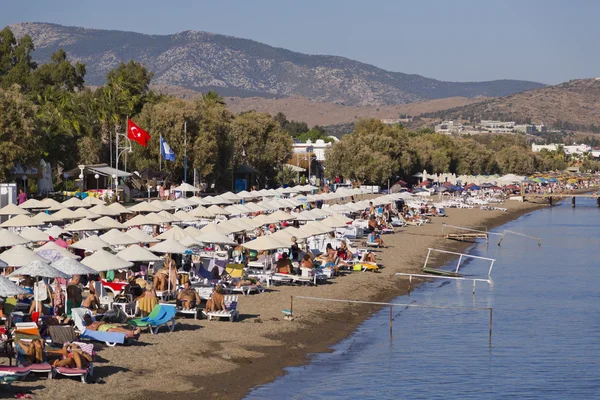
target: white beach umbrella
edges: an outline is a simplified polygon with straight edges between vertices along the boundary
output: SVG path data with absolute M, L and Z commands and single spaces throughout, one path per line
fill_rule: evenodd
M 221 195 L 222 197 L 231 201 L 238 202 L 242 200 L 242 197 L 230 191 L 227 192 Z
M 160 257 L 157 256 L 145 248 L 137 245 L 132 245 L 121 251 L 116 254 L 116 256 L 126 261 L 133 262 L 146 262 L 159 261 Z
M 86 218 L 72 224 L 65 226 L 65 230 L 73 232 L 78 231 L 91 231 L 106 230 L 107 228 L 92 221 Z
M 7 297 L 22 295 L 27 294 L 28 292 L 13 282 L 6 278 L 0 275 L 0 297 L 6 298 Z
M 228 215 L 232 214 L 230 213 L 224 209 L 216 205 L 213 205 L 209 207 L 206 210 L 214 215 Z
M 271 237 L 274 235 L 269 235 L 265 236 L 262 236 L 256 239 L 246 243 L 242 244 L 243 247 L 252 250 L 260 251 L 267 250 L 273 250 L 281 248 L 289 248 L 291 245 L 291 243 L 285 243 L 277 238 Z
M 153 252 L 163 253 L 180 254 L 184 254 L 187 249 L 187 247 L 172 239 L 168 239 L 149 248 L 149 250 Z
M 193 226 L 189 226 L 184 229 L 184 230 L 190 237 L 194 238 L 198 236 L 202 235 L 202 231 L 197 228 Z
M 210 233 L 203 232 L 202 234 L 193 238 L 197 241 L 205 243 L 210 243 L 228 245 L 238 244 L 232 240 L 224 234 L 218 232 L 214 232 Z
M 178 241 L 182 240 L 184 238 L 189 236 L 190 235 L 181 228 L 177 226 L 173 226 L 155 238 L 162 240 L 170 239 Z
M 250 222 L 254 227 L 258 227 L 272 223 L 271 219 L 266 215 L 262 214 L 258 216 L 251 219 L 250 218 Z
M 313 215 L 312 210 L 306 210 L 299 213 L 295 214 L 297 220 L 300 221 L 310 221 L 318 219 L 322 219 L 322 217 L 317 217 L 314 213 Z
M 25 228 L 20 232 L 20 236 L 32 242 L 36 242 L 49 241 L 50 239 L 49 240 L 50 235 L 46 232 L 34 227 L 29 227 L 31 228 Z
M 242 232 L 243 232 L 247 229 L 241 227 L 233 222 L 233 220 L 227 220 L 218 224 L 219 228 L 223 230 L 228 234 Z
M 224 234 L 228 234 L 226 229 L 224 229 L 219 226 L 221 224 L 209 223 L 199 230 L 203 233 L 212 233 L 214 232 Z
M 99 272 L 103 272 L 111 270 L 123 269 L 127 269 L 133 266 L 133 263 L 125 260 L 104 250 L 98 250 L 90 256 L 84 258 L 81 262 L 85 265 Z
M 52 211 L 57 211 L 64 208 L 64 206 L 59 202 L 51 198 L 45 198 L 40 201 L 50 207 L 45 210 Z
M 188 213 L 184 211 L 181 210 L 174 213 L 173 216 L 182 222 L 191 222 L 197 220 L 198 218 L 193 216 Z
M 92 196 L 87 196 L 86 198 L 82 200 L 84 204 L 92 206 L 100 205 L 104 205 L 105 203 L 104 201 L 96 197 Z
M 346 227 L 347 225 L 346 223 L 333 217 L 334 216 L 330 216 L 319 222 L 323 224 L 328 227 L 333 228 L 337 228 Z
M 72 210 L 68 208 L 64 208 L 51 215 L 53 215 L 56 218 L 64 221 L 80 219 L 82 218 L 79 214 Z
M 90 207 L 92 206 L 83 202 L 83 201 L 76 197 L 71 197 L 71 198 L 61 203 L 62 206 L 66 208 L 73 208 Z
M 51 223 L 59 223 L 63 221 L 61 219 L 56 217 L 52 214 L 48 214 L 44 212 L 40 212 L 32 217 L 34 219 L 38 221 L 42 222 L 46 224 Z
M 93 235 L 72 244 L 68 247 L 89 251 L 97 251 L 111 246 L 106 242 L 101 239 L 96 235 Z
M 159 240 L 146 233 L 138 228 L 130 228 L 126 233 L 130 236 L 135 239 L 140 243 L 154 243 L 159 242 Z
M 78 256 L 70 252 L 66 249 L 58 245 L 54 242 L 49 242 L 38 248 L 34 249 L 34 252 L 40 256 L 46 259 L 45 252 L 54 252 L 58 254 L 63 258 L 79 259 Z
M 141 214 L 137 215 L 131 219 L 124 222 L 124 225 L 128 227 L 140 226 L 145 225 L 160 225 L 160 223 L 152 219 L 147 217 L 147 215 L 144 215 Z
M 10 247 L 15 245 L 26 244 L 32 241 L 22 236 L 4 229 L 0 229 L 0 247 Z
M 155 221 L 156 223 L 160 225 L 168 223 L 172 221 L 172 219 L 170 218 L 164 217 L 160 215 L 157 213 L 150 213 L 145 216 L 150 220 Z
M 54 238 L 58 238 L 60 235 L 68 233 L 68 232 L 61 228 L 55 225 L 45 230 L 42 232 L 46 233 Z
M 19 276 L 28 276 L 35 277 L 39 282 L 39 278 L 67 278 L 71 275 L 61 272 L 43 261 L 35 260 L 20 268 L 19 268 L 9 275 L 10 277 Z M 39 311 L 39 286 L 37 283 L 34 289 L 34 300 L 36 303 L 36 311 Z
M 9 204 L 1 208 L 0 209 L 0 215 L 30 215 L 29 211 L 11 203 L 9 203 Z
M 87 275 L 89 274 L 93 275 L 97 275 L 97 271 L 72 258 L 65 257 L 61 259 L 50 264 L 54 268 L 66 274 L 71 275 Z
M 209 205 L 210 203 L 204 199 L 198 196 L 194 196 L 187 199 L 194 203 L 198 205 Z M 173 204 L 173 206 L 177 207 L 177 205 L 172 202 Z
M 229 205 L 234 203 L 234 202 L 228 199 L 227 199 L 220 195 L 216 195 L 218 196 L 214 196 L 213 199 L 212 203 L 215 204 Z
M 26 215 L 18 215 L 11 218 L 6 221 L 0 225 L 0 227 L 18 227 L 39 226 L 45 224 Z
M 214 218 L 215 215 L 202 206 L 198 206 L 198 207 L 188 213 L 191 216 L 199 218 Z
M 315 232 L 319 232 L 315 234 L 324 234 L 332 232 L 336 229 L 335 228 L 327 226 L 323 224 L 319 221 L 312 221 L 304 225 L 301 229 L 308 231 Z
M 279 210 L 269 216 L 270 219 L 277 222 L 294 220 L 297 218 L 293 214 L 287 213 L 283 211 Z
M 106 216 L 96 219 L 95 223 L 96 223 L 106 228 L 113 229 L 111 228 L 120 229 L 124 229 L 127 227 L 116 220 L 110 217 Z
M 245 191 L 245 190 L 235 194 L 237 195 L 237 196 L 245 200 L 248 199 L 253 199 L 259 196 L 253 192 L 252 192 Z
M 189 236 L 187 236 L 179 241 L 181 244 L 187 247 L 200 246 L 201 243 L 197 241 L 193 238 Z
M 263 212 L 267 210 L 265 207 L 260 206 L 255 203 L 245 203 L 244 205 L 245 207 L 253 212 Z
M 147 213 L 154 212 L 158 212 L 162 210 L 162 209 L 157 207 L 154 205 L 144 201 L 144 202 L 139 203 L 129 208 L 130 211 L 139 212 L 143 212 Z
M 101 216 L 87 209 L 80 207 L 82 208 L 78 208 L 73 211 L 78 217 L 83 218 L 90 220 L 92 220 L 100 218 Z
M 185 198 L 180 198 L 176 200 L 175 199 L 174 203 L 177 207 L 178 208 L 189 207 L 193 207 L 197 205 L 197 203 Z
M 177 191 L 186 192 L 198 192 L 201 190 L 187 183 L 182 183 L 181 185 L 173 189 L 173 190 Z
M 155 200 L 151 202 L 149 203 L 160 210 L 171 210 L 174 208 L 173 205 L 159 200 Z
M 33 252 L 33 251 L 26 248 L 21 245 L 16 245 L 10 249 L 0 254 L 0 259 L 10 266 L 19 267 L 27 264 L 33 261 L 38 261 L 45 262 L 45 259 L 44 259 Z
M 112 216 L 112 217 L 120 215 L 120 212 L 102 204 L 98 204 L 88 210 L 90 211 L 101 216 Z
M 128 214 L 133 212 L 117 202 L 116 202 L 106 206 L 109 208 L 120 213 L 121 214 Z
M 45 209 L 49 208 L 49 205 L 35 199 L 29 199 L 23 203 L 18 206 L 24 209 Z
M 173 214 L 165 210 L 158 213 L 156 214 L 166 219 L 170 222 L 179 223 L 177 222 L 182 222 L 180 218 L 173 213 Z
M 120 231 L 116 229 L 112 229 L 104 234 L 99 236 L 100 239 L 108 243 L 113 246 L 134 244 L 138 244 L 140 242 L 135 239 L 127 234 Z

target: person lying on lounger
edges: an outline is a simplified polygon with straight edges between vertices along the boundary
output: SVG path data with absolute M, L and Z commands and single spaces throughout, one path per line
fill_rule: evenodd
M 180 306 L 185 310 L 190 310 L 194 308 L 200 304 L 201 300 L 197 292 L 191 286 L 189 281 L 184 284 L 183 288 L 177 295 L 176 301 L 178 306 Z
M 361 258 L 361 262 L 376 263 L 376 260 L 375 255 L 373 252 L 369 251 L 365 253 L 364 253 Z
M 18 344 L 23 351 L 25 356 L 30 363 L 44 363 L 44 341 L 41 339 L 35 339 L 30 341 L 19 340 Z
M 84 317 L 84 321 L 87 329 L 95 331 L 104 332 L 114 332 L 125 333 L 127 338 L 137 338 L 140 333 L 140 327 L 134 330 L 128 329 L 116 324 L 109 324 L 102 321 L 93 321 L 91 316 L 87 313 Z
M 92 356 L 83 350 L 76 344 L 70 344 L 66 343 L 61 350 L 48 350 L 47 354 L 51 356 L 58 356 L 63 359 L 56 359 L 52 365 L 54 368 L 61 367 L 84 369 L 88 367 L 92 361 Z

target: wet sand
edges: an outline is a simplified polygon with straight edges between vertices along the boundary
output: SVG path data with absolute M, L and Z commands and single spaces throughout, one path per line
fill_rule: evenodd
M 379 273 L 363 272 L 350 272 L 325 284 L 314 287 L 274 287 L 260 295 L 240 296 L 238 308 L 241 314 L 240 322 L 195 320 L 184 317 L 179 318 L 175 332 L 167 333 L 164 329 L 157 335 L 143 334 L 138 344 L 116 347 L 96 346 L 98 352 L 93 376 L 105 383 L 84 385 L 78 380 L 61 377 L 47 382 L 46 378 L 32 379 L 17 383 L 5 394 L 10 395 L 25 390 L 32 390 L 35 398 L 91 399 L 196 398 L 232 399 L 242 398 L 254 386 L 267 383 L 284 373 L 285 367 L 307 363 L 309 353 L 328 351 L 329 346 L 348 336 L 358 324 L 380 309 L 376 306 L 295 299 L 293 307 L 295 319 L 291 321 L 284 320 L 282 310 L 290 308 L 290 296 L 296 295 L 371 301 L 388 301 L 407 292 L 407 278 L 395 276 L 395 272 L 418 272 L 422 267 L 428 247 L 460 251 L 471 244 L 441 238 L 442 223 L 467 227 L 496 227 L 545 205 L 510 201 L 500 206 L 508 208 L 508 212 L 467 209 L 447 209 L 448 218 L 433 218 L 432 223 L 419 227 L 413 226 L 397 229 L 395 234 L 384 236 L 387 248 L 376 251 L 377 261 L 385 266 Z M 446 262 L 449 258 L 440 257 L 433 260 L 437 265 Z M 496 245 L 497 241 L 492 237 L 489 245 Z M 502 246 L 510 246 L 509 240 L 505 240 Z

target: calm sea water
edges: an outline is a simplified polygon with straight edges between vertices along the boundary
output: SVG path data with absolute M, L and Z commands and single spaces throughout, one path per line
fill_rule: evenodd
M 489 312 L 394 307 L 393 338 L 389 338 L 389 309 L 384 309 L 363 323 L 351 336 L 334 347 L 332 353 L 315 355 L 307 366 L 289 368 L 286 375 L 269 384 L 254 388 L 247 399 L 348 399 L 352 398 L 373 399 L 600 399 L 600 287 L 598 255 L 600 240 L 600 211 L 593 202 L 578 199 L 577 208 L 572 209 L 569 202 L 524 216 L 495 230 L 499 232 L 508 229 L 544 238 L 540 248 L 535 240 L 507 235 L 500 248 L 493 237 L 488 245 L 478 242 L 468 253 L 498 259 L 491 274 L 495 284 L 478 283 L 474 297 L 471 283 L 440 279 L 423 285 L 408 296 L 396 298 L 396 303 L 473 307 L 493 307 L 493 336 L 489 342 Z M 466 264 L 463 273 L 481 275 L 487 269 L 480 261 Z

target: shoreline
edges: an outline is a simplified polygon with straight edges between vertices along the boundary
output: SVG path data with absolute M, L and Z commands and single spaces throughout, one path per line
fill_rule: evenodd
M 395 276 L 396 272 L 419 272 L 429 246 L 461 252 L 473 242 L 459 242 L 441 238 L 441 223 L 465 226 L 485 226 L 490 229 L 504 224 L 548 205 L 537 203 L 508 201 L 502 206 L 510 209 L 505 213 L 472 209 L 448 209 L 448 218 L 434 218 L 431 224 L 401 228 L 391 235 L 383 236 L 387 247 L 376 252 L 378 262 L 384 265 L 380 273 L 352 272 L 316 287 L 274 287 L 260 295 L 240 296 L 238 308 L 241 314 L 240 322 L 236 323 L 179 318 L 175 332 L 169 333 L 162 331 L 157 335 L 144 334 L 138 344 L 110 348 L 97 344 L 99 355 L 95 365 L 95 377 L 102 379 L 107 384 L 82 387 L 79 381 L 60 379 L 48 381 L 28 380 L 16 384 L 8 392 L 12 394 L 32 389 L 36 398 L 76 398 L 84 388 L 89 398 L 104 399 L 108 396 L 129 399 L 136 399 L 150 396 L 154 398 L 194 398 L 237 399 L 245 397 L 252 388 L 269 383 L 285 373 L 285 368 L 309 363 L 311 354 L 331 351 L 331 346 L 349 336 L 357 326 L 379 310 L 381 306 L 299 300 L 294 302 L 294 321 L 284 321 L 282 310 L 289 309 L 291 295 L 296 295 L 387 302 L 396 297 L 407 294 L 408 279 Z M 432 257 L 434 264 L 441 265 L 453 257 Z M 421 280 L 413 279 L 413 289 Z

